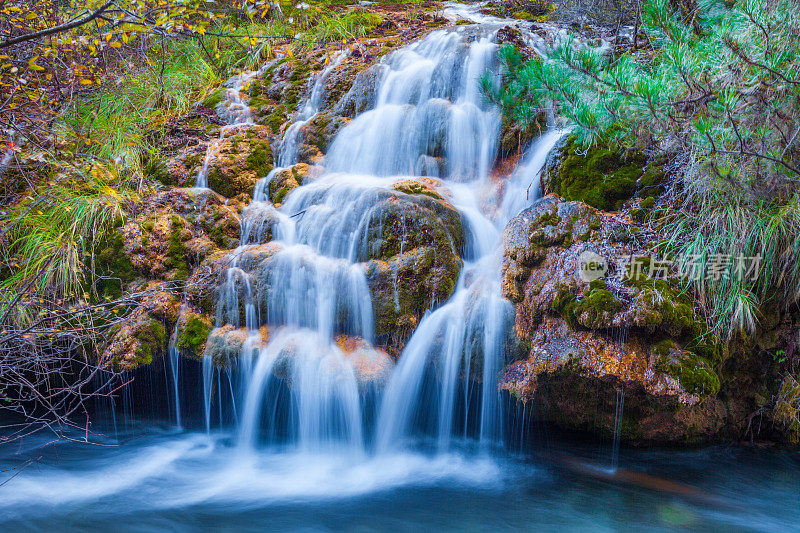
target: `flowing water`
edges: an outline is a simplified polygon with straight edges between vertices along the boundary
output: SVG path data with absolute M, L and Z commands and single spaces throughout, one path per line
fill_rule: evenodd
M 34 438 L 0 458 L 0 470 L 17 473 L 0 499 L 0 523 L 34 528 L 55 523 L 62 529 L 241 528 L 264 527 L 299 530 L 418 529 L 420 525 L 453 529 L 588 526 L 612 529 L 629 520 L 640 521 L 642 528 L 742 526 L 742 509 L 643 489 L 622 490 L 592 466 L 573 467 L 558 461 L 531 462 L 508 452 L 510 404 L 500 397 L 497 381 L 512 341 L 513 309 L 500 290 L 501 234 L 507 222 L 539 197 L 538 178 L 553 147 L 567 132 L 553 128 L 535 141 L 490 208 L 484 198 L 499 188 L 490 175 L 498 145 L 501 122 L 499 111 L 482 98 L 480 76 L 497 72 L 497 21 L 477 19 L 480 24 L 435 31 L 383 58 L 371 104 L 336 135 L 320 168 L 277 207 L 267 200 L 269 181 L 297 161 L 304 127 L 319 113 L 326 79 L 348 55 L 348 49 L 331 55 L 324 69 L 310 80 L 307 98 L 276 147 L 276 170 L 261 179 L 243 216 L 241 245 L 220 277 L 216 333 L 244 335 L 222 370 L 208 351 L 199 372 L 183 372 L 174 347 L 168 356 L 175 423 L 193 429 L 164 429 L 155 423 L 100 430 L 98 446 L 86 450 L 70 444 L 53 456 Z M 465 228 L 462 268 L 450 299 L 432 303 L 395 363 L 376 349 L 375 319 L 365 266 L 370 257 L 369 230 L 383 222 L 375 206 L 398 193 L 391 188 L 397 181 L 424 177 L 440 179 Z M 785 504 L 798 482 L 788 479 L 771 479 L 744 492 L 767 530 L 800 516 L 796 507 L 779 517 L 760 499 L 768 489 Z M 255 72 L 231 79 L 219 112 L 230 128 L 253 124 L 242 91 Z M 704 459 L 697 488 L 710 487 L 724 500 L 736 488 L 716 474 L 712 464 L 727 461 L 727 451 L 717 451 Z M 613 442 L 614 463 L 631 464 L 663 476 L 664 457 L 639 453 L 626 458 Z M 206 188 L 205 174 L 215 155 L 212 141 L 196 184 Z M 357 357 L 341 348 L 342 335 L 358 341 Z M 695 454 L 682 454 L 684 464 L 694 466 Z M 41 454 L 40 464 L 18 465 Z M 796 459 L 785 457 L 785 464 L 797 471 Z M 199 395 L 189 394 L 192 379 Z
M 641 483 L 606 478 L 589 468 L 576 469 L 554 460 L 476 453 L 466 448 L 443 453 L 401 453 L 368 457 L 346 456 L 293 449 L 271 454 L 242 454 L 225 433 L 182 433 L 152 425 L 136 427 L 114 439 L 100 439 L 97 446 L 70 444 L 48 447 L 46 434 L 27 439 L 24 445 L 0 448 L 0 467 L 6 478 L 29 465 L 0 489 L 0 527 L 5 531 L 201 531 L 476 531 L 721 531 L 796 531 L 800 518 L 800 456 L 756 450 L 715 448 L 698 451 L 647 451 L 621 450 L 620 464 L 638 473 Z M 596 449 L 551 443 L 549 451 L 593 458 Z
M 389 55 L 381 64 L 373 103 L 335 136 L 320 176 L 291 191 L 278 210 L 267 203 L 264 191 L 276 173 L 295 163 L 303 127 L 318 113 L 325 79 L 347 55 L 347 50 L 334 54 L 312 84 L 309 97 L 279 142 L 277 169 L 262 180 L 244 217 L 242 242 L 222 285 L 216 326 L 245 328 L 248 340 L 232 363 L 234 411 L 240 445 L 250 450 L 286 442 L 304 449 L 342 449 L 357 455 L 400 453 L 421 437 L 434 437 L 438 451 L 447 453 L 455 438 L 469 437 L 487 445 L 500 444 L 502 427 L 497 377 L 505 361 L 504 351 L 512 320 L 512 307 L 501 296 L 499 235 L 508 220 L 531 202 L 506 201 L 491 215 L 482 210 L 480 195 L 493 185 L 488 177 L 496 153 L 500 127 L 500 112 L 481 95 L 480 79 L 486 72 L 498 72 L 494 24 L 436 32 Z M 368 229 L 382 221 L 375 207 L 381 200 L 397 194 L 392 184 L 421 174 L 441 178 L 466 225 L 465 262 L 453 296 L 424 317 L 383 388 L 367 395 L 353 364 L 336 344 L 338 335 L 360 338 L 368 351 L 374 341 L 374 314 L 364 266 L 369 257 Z M 519 189 L 537 178 L 546 156 L 564 132 L 554 131 L 543 136 L 530 150 L 530 160 L 507 182 L 506 197 L 517 199 Z M 224 403 L 222 390 L 213 391 L 215 369 L 208 353 L 204 363 L 205 421 L 210 430 L 214 402 Z M 474 352 L 479 354 L 481 380 L 461 380 L 463 373 L 469 376 Z M 267 227 L 274 237 L 266 261 L 261 238 Z M 271 335 L 265 346 L 258 332 L 265 325 Z

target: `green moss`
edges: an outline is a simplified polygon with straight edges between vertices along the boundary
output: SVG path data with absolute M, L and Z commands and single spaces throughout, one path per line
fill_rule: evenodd
M 624 202 L 636 194 L 651 196 L 663 179 L 663 168 L 653 163 L 649 165 L 647 159 L 643 154 L 634 152 L 625 156 L 616 151 L 605 148 L 591 148 L 586 152 L 572 139 L 565 148 L 565 157 L 560 168 L 551 179 L 551 188 L 567 200 L 579 200 L 599 209 L 607 211 L 619 210 Z
M 213 327 L 211 321 L 199 314 L 191 313 L 186 319 L 178 334 L 176 341 L 176 345 L 180 350 L 190 352 L 198 355 L 202 353 L 203 349 Z
M 152 363 L 153 355 L 164 349 L 166 342 L 166 332 L 164 326 L 160 321 L 148 317 L 148 322 L 141 328 L 137 332 L 135 336 L 139 343 L 134 352 L 136 357 L 136 365 L 147 365 Z
M 144 168 L 144 174 L 149 178 L 159 182 L 167 186 L 175 186 L 177 183 L 173 176 L 169 172 L 165 161 L 157 157 L 151 157 L 146 161 Z
M 283 124 L 286 120 L 286 116 L 276 113 L 274 113 L 267 116 L 263 121 L 264 124 L 270 128 L 273 133 L 277 133 L 280 129 Z
M 281 204 L 286 195 L 295 188 L 293 187 L 284 186 L 277 191 L 273 198 L 273 203 L 277 204 Z
M 256 175 L 263 177 L 267 175 L 273 169 L 273 156 L 271 148 L 268 142 L 264 141 L 252 141 L 251 151 L 246 160 L 248 168 L 255 171 Z
M 423 195 L 439 200 L 444 200 L 444 198 L 436 192 L 423 184 L 409 180 L 397 183 L 392 186 L 393 189 L 406 194 L 415 195 Z
M 109 231 L 96 249 L 95 268 L 98 278 L 95 282 L 95 290 L 107 300 L 112 300 L 120 297 L 125 284 L 136 278 L 136 271 L 131 261 L 124 252 L 124 237 L 120 231 Z
M 189 268 L 187 263 L 188 251 L 184 243 L 191 234 L 186 235 L 183 231 L 184 226 L 183 221 L 179 216 L 173 214 L 171 232 L 168 243 L 167 256 L 165 262 L 165 266 L 169 269 L 174 271 L 171 279 L 183 280 L 188 279 L 189 272 Z
M 552 305 L 553 310 L 559 313 L 568 325 L 573 329 L 585 328 L 590 329 L 599 329 L 608 327 L 613 316 L 622 309 L 622 302 L 616 299 L 612 293 L 605 288 L 605 283 L 598 279 L 599 283 L 593 282 L 585 296 L 579 300 L 566 286 L 559 287 Z
M 527 20 L 529 21 L 534 19 L 534 15 L 526 11 L 517 11 L 512 14 L 512 17 L 516 19 L 523 20 Z
M 675 378 L 686 392 L 700 396 L 712 396 L 719 392 L 720 386 L 720 379 L 705 359 L 694 354 L 688 353 L 686 358 L 680 359 L 667 355 L 660 358 L 656 365 L 657 370 Z
M 293 61 L 293 71 L 289 78 L 289 85 L 284 94 L 283 104 L 285 105 L 288 113 L 295 113 L 297 109 L 304 92 L 308 78 L 314 65 L 314 61 L 309 61 L 307 57 L 302 59 L 297 59 Z
M 543 227 L 546 226 L 557 226 L 561 222 L 561 218 L 555 213 L 543 213 L 537 221 L 538 225 Z

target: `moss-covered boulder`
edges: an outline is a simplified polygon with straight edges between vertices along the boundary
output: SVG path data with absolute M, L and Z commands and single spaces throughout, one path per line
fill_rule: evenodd
M 257 181 L 268 174 L 273 167 L 273 157 L 271 145 L 273 132 L 270 128 L 253 124 L 227 128 L 222 130 L 222 136 L 204 142 L 185 147 L 179 154 L 164 163 L 153 171 L 160 182 L 183 187 L 193 187 L 201 171 L 205 173 L 208 187 L 226 198 L 234 198 L 241 194 L 252 195 Z M 166 177 L 158 177 L 165 173 Z
M 304 181 L 309 175 L 312 169 L 307 163 L 299 163 L 291 167 L 284 169 L 274 175 L 266 186 L 266 192 L 269 199 L 272 203 L 278 205 L 282 204 L 287 194 L 296 188 L 302 185 Z
M 163 191 L 157 191 L 144 197 L 135 216 L 129 217 L 126 224 L 114 232 L 98 246 L 101 270 L 107 279 L 102 286 L 109 290 L 114 290 L 131 279 L 167 281 L 186 280 L 190 274 L 206 257 L 220 251 L 234 248 L 238 245 L 240 232 L 240 204 L 225 199 L 212 191 L 195 189 L 171 189 Z
M 681 441 L 687 428 L 677 415 L 680 409 L 692 409 L 697 417 L 708 415 L 704 429 L 696 431 L 696 438 L 709 437 L 703 431 L 716 431 L 723 422 L 716 411 L 708 413 L 694 410 L 697 405 L 713 400 L 720 389 L 716 348 L 708 339 L 708 328 L 689 297 L 681 291 L 674 272 L 655 261 L 648 252 L 659 238 L 635 223 L 602 212 L 581 202 L 567 202 L 552 194 L 541 199 L 510 222 L 504 233 L 503 292 L 516 306 L 515 331 L 527 353 L 522 360 L 508 367 L 502 386 L 520 399 L 531 400 L 543 381 L 550 391 L 559 384 L 581 387 L 622 387 L 636 391 L 638 403 L 650 396 L 652 405 L 641 413 L 629 413 L 634 434 L 643 440 Z M 573 406 L 567 405 L 567 395 L 560 392 L 546 406 L 550 420 L 572 428 L 588 429 L 586 417 L 575 418 Z M 606 419 L 591 419 L 592 429 L 606 431 Z M 665 432 L 654 426 L 653 416 L 665 417 Z M 635 239 L 615 239 L 621 227 Z M 586 270 L 587 260 L 600 264 L 602 268 Z
M 269 339 L 270 333 L 266 326 L 262 326 L 257 335 L 248 335 L 246 328 L 237 328 L 229 324 L 218 328 L 212 329 L 206 341 L 204 351 L 197 353 L 193 352 L 189 355 L 199 359 L 208 358 L 215 366 L 223 368 L 228 366 L 239 357 L 244 349 L 251 349 L 256 350 L 266 345 Z
M 151 364 L 156 356 L 165 353 L 168 339 L 167 329 L 177 320 L 177 310 L 180 304 L 175 295 L 167 292 L 155 292 L 143 299 L 140 306 L 112 329 L 111 336 L 100 357 L 101 364 L 116 370 L 130 371 L 142 366 Z
M 210 317 L 201 313 L 194 309 L 184 309 L 179 317 L 177 325 L 177 335 L 175 341 L 175 346 L 181 353 L 198 354 L 204 353 L 207 341 L 210 333 L 213 328 L 212 321 Z
M 324 112 L 317 115 L 302 127 L 298 134 L 300 140 L 300 144 L 298 156 L 299 161 L 312 164 L 320 161 L 323 155 L 327 153 L 330 144 L 337 132 L 346 124 L 347 120 L 328 112 Z
M 208 186 L 213 190 L 226 197 L 231 198 L 243 193 L 252 195 L 258 180 L 265 177 L 273 169 L 273 156 L 271 146 L 271 129 L 259 126 L 241 126 L 227 130 L 224 136 L 211 146 L 213 158 L 208 166 L 207 173 Z
M 373 300 L 373 307 L 376 317 L 376 333 L 385 338 L 402 339 L 412 332 L 424 312 L 447 300 L 454 290 L 461 266 L 459 254 L 464 241 L 460 215 L 439 193 L 424 183 L 401 182 L 395 185 L 396 193 L 387 196 L 375 206 L 373 222 L 365 239 L 367 243 L 365 269 Z
M 623 152 L 603 147 L 583 148 L 572 138 L 564 147 L 561 152 L 562 159 L 559 167 L 549 174 L 548 190 L 557 193 L 567 200 L 582 201 L 603 211 L 615 211 L 621 209 L 624 203 L 637 194 L 643 198 L 657 195 L 665 178 L 664 159 L 651 160 L 643 154 L 635 151 Z

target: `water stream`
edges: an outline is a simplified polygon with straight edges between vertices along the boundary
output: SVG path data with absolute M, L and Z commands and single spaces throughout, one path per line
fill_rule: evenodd
M 537 139 L 502 188 L 503 194 L 491 209 L 483 199 L 497 187 L 490 175 L 499 141 L 501 116 L 481 95 L 480 76 L 497 72 L 497 19 L 476 17 L 478 24 L 438 30 L 382 59 L 373 103 L 337 133 L 316 175 L 289 193 L 278 208 L 268 201 L 266 189 L 277 173 L 297 163 L 303 127 L 318 114 L 328 76 L 348 56 L 348 49 L 331 55 L 322 71 L 310 80 L 307 98 L 276 147 L 276 169 L 260 181 L 243 216 L 241 244 L 220 279 L 216 331 L 244 332 L 241 347 L 221 370 L 208 352 L 197 377 L 203 405 L 180 402 L 179 383 L 191 378 L 179 370 L 177 350 L 168 352 L 179 429 L 152 425 L 107 437 L 108 447 L 81 456 L 66 452 L 58 464 L 22 472 L 0 501 L 0 523 L 45 525 L 59 517 L 65 527 L 103 530 L 125 517 L 143 521 L 143 528 L 248 527 L 259 521 L 280 529 L 342 530 L 355 528 L 412 530 L 417 518 L 430 526 L 455 529 L 528 527 L 532 520 L 557 526 L 615 528 L 621 520 L 649 517 L 653 528 L 742 524 L 739 511 L 714 511 L 650 493 L 651 506 L 621 499 L 601 523 L 591 521 L 610 494 L 601 482 L 576 480 L 552 467 L 536 467 L 504 450 L 508 406 L 498 391 L 497 378 L 507 361 L 514 308 L 501 294 L 501 233 L 507 222 L 539 197 L 538 178 L 552 149 L 567 132 L 554 128 Z M 449 203 L 459 212 L 464 229 L 463 264 L 450 299 L 432 303 L 396 361 L 381 359 L 366 268 L 370 255 L 367 229 L 382 222 L 374 206 L 394 194 L 395 182 L 436 177 Z M 242 90 L 255 71 L 229 81 L 222 114 L 229 128 L 253 123 Z M 207 187 L 206 173 L 215 153 L 210 143 L 196 186 Z M 765 485 L 784 497 L 797 481 L 772 481 Z M 383 371 L 381 379 L 364 379 L 363 359 Z M 201 408 L 204 428 L 180 429 Z M 357 341 L 359 361 L 340 344 L 344 337 Z M 391 507 L 405 504 L 420 514 L 413 520 Z M 768 525 L 782 522 L 756 505 Z M 614 468 L 625 460 L 614 440 Z M 79 518 L 90 508 L 97 519 L 88 525 Z M 710 475 L 707 484 L 729 490 L 728 485 Z M 0 457 L 0 469 L 14 460 L 10 455 Z M 751 497 L 757 502 L 761 489 L 752 486 Z M 399 490 L 414 486 L 416 497 Z M 796 506 L 789 514 L 800 519 Z

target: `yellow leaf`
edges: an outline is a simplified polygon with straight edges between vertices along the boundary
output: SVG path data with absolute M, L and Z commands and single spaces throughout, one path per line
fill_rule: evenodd
M 116 42 L 112 42 L 107 46 L 114 48 L 118 48 L 122 47 L 122 43 L 115 41 Z
M 91 80 L 87 79 L 83 79 L 78 82 L 82 85 L 91 85 L 93 82 Z
M 45 69 L 46 68 L 42 67 L 34 62 L 41 56 L 36 56 L 32 57 L 28 62 L 28 68 L 35 71 L 44 71 Z
M 122 35 L 122 39 L 125 44 L 127 44 L 129 41 L 129 36 L 127 33 L 123 33 Z
M 31 20 L 35 18 L 37 18 L 38 15 L 37 12 L 33 11 L 27 14 L 25 18 L 27 19 L 25 20 Z
M 205 35 L 206 31 L 205 27 L 201 26 L 198 26 L 197 29 L 197 33 L 199 33 L 201 35 Z

